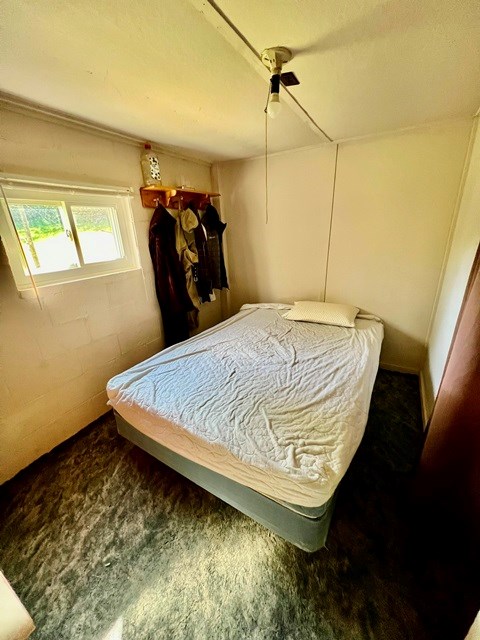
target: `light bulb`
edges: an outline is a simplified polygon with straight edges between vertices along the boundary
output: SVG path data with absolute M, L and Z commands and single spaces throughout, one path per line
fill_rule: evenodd
M 268 103 L 267 110 L 268 115 L 272 118 L 274 118 L 278 115 L 281 110 L 282 105 L 281 105 L 278 93 L 271 93 Z

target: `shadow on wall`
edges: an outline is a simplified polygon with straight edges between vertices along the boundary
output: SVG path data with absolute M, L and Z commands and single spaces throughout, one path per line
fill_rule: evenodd
M 426 353 L 426 348 L 423 342 L 399 329 L 388 322 L 384 320 L 385 335 L 380 358 L 382 365 L 388 366 L 391 362 L 403 361 L 403 368 L 407 371 L 418 373 L 422 368 L 425 361 Z
M 20 303 L 30 304 L 32 300 L 25 301 L 20 298 L 15 282 L 8 258 L 3 243 L 1 236 L 0 239 L 0 276 L 1 298 L 1 309 L 4 310 L 6 303 L 22 304 Z M 36 307 L 37 303 L 35 299 L 34 301 L 32 295 L 32 299 Z

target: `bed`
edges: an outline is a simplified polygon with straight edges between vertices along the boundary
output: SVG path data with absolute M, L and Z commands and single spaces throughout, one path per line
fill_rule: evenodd
M 315 551 L 325 544 L 338 486 L 363 436 L 383 337 L 383 324 L 373 316 L 357 316 L 354 329 L 285 319 L 290 305 L 260 304 L 243 306 L 238 314 L 191 339 L 168 348 L 110 380 L 107 386 L 109 401 L 115 412 L 119 433 L 180 473 L 306 551 Z

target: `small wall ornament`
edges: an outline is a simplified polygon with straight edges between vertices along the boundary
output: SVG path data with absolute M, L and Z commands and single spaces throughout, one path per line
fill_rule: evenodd
M 144 186 L 162 185 L 160 166 L 157 155 L 151 150 L 151 146 L 149 143 L 145 143 L 141 158 L 141 166 L 144 182 Z

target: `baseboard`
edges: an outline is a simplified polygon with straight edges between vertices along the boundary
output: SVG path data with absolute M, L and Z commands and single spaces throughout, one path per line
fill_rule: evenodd
M 379 368 L 387 370 L 397 372 L 410 374 L 419 375 L 419 370 L 417 369 L 395 365 L 380 361 Z
M 425 430 L 426 429 L 433 407 L 431 402 L 429 402 L 429 396 L 425 382 L 425 378 L 423 370 L 419 373 L 420 390 L 420 394 L 423 426 Z
M 431 412 L 431 403 L 429 403 L 428 394 L 426 388 L 424 376 L 424 372 L 413 368 L 405 367 L 399 365 L 395 365 L 381 361 L 379 365 L 381 369 L 397 372 L 417 375 L 419 378 L 419 385 L 422 417 L 422 421 L 424 429 L 426 428 Z

